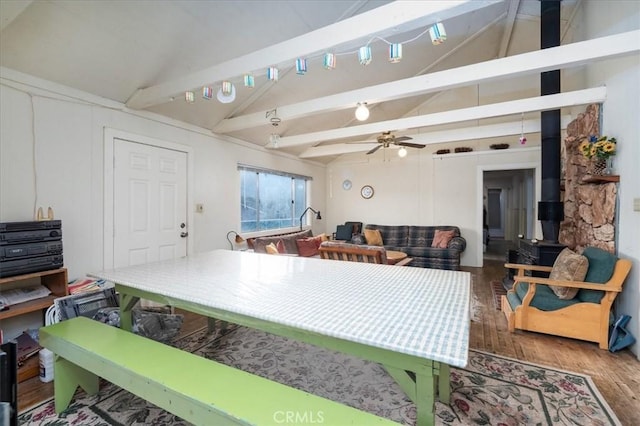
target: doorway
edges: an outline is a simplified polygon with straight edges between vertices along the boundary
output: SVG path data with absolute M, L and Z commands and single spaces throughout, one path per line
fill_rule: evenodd
M 483 240 L 483 259 L 506 261 L 508 251 L 517 249 L 518 243 L 518 235 L 529 236 L 534 235 L 535 187 L 535 178 L 536 168 L 518 168 L 502 170 L 483 170 L 483 210 L 486 210 L 486 219 L 483 217 L 483 228 L 488 231 L 488 237 Z

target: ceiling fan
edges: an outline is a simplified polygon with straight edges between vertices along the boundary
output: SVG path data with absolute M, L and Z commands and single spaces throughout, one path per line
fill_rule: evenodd
M 391 145 L 404 146 L 414 148 L 424 148 L 425 144 L 410 143 L 404 141 L 412 140 L 412 138 L 407 136 L 403 136 L 397 137 L 389 131 L 381 133 L 377 138 L 378 145 L 372 149 L 367 152 L 367 155 L 374 153 L 381 148 L 387 148 Z

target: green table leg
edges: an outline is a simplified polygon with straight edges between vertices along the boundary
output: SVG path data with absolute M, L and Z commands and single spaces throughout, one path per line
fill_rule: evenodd
M 440 401 L 445 404 L 449 404 L 450 402 L 451 389 L 450 384 L 450 365 L 443 363 L 439 364 L 438 392 L 438 396 Z
M 128 331 L 132 331 L 132 310 L 135 305 L 139 300 L 139 297 L 129 295 L 124 293 L 120 293 L 120 328 Z
M 416 373 L 416 399 L 417 417 L 416 426 L 433 426 L 435 423 L 435 416 L 434 412 L 435 404 L 435 383 L 433 374 Z

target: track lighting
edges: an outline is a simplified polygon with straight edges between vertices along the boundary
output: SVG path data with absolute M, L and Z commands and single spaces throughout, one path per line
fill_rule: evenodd
M 355 111 L 355 115 L 356 119 L 360 121 L 364 121 L 368 119 L 370 114 L 369 110 L 366 105 L 366 103 L 358 103 Z
M 407 149 L 405 147 L 401 147 L 398 151 L 398 156 L 401 158 L 403 158 L 407 156 Z

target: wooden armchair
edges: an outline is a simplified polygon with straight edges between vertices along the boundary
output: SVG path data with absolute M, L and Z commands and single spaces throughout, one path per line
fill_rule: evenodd
M 502 298 L 501 307 L 508 321 L 508 328 L 511 333 L 516 329 L 538 332 L 599 343 L 600 349 L 608 349 L 608 344 L 611 310 L 612 304 L 619 293 L 631 268 L 632 262 L 626 259 L 618 259 L 615 263 L 613 274 L 606 283 L 555 280 L 539 277 L 525 276 L 525 271 L 550 273 L 553 267 L 507 263 L 505 267 L 517 270 L 512 289 Z M 577 296 L 570 300 L 553 300 L 554 293 L 549 289 L 548 285 L 581 289 Z M 550 302 L 556 305 L 554 310 L 540 310 L 541 305 Z M 604 292 L 600 300 L 598 294 L 590 290 Z
M 360 262 L 378 264 L 389 264 L 386 254 L 385 248 L 381 246 L 376 246 L 360 245 L 338 242 L 328 241 L 322 243 L 318 250 L 322 259 Z M 402 267 L 413 260 L 408 257 L 394 264 Z

